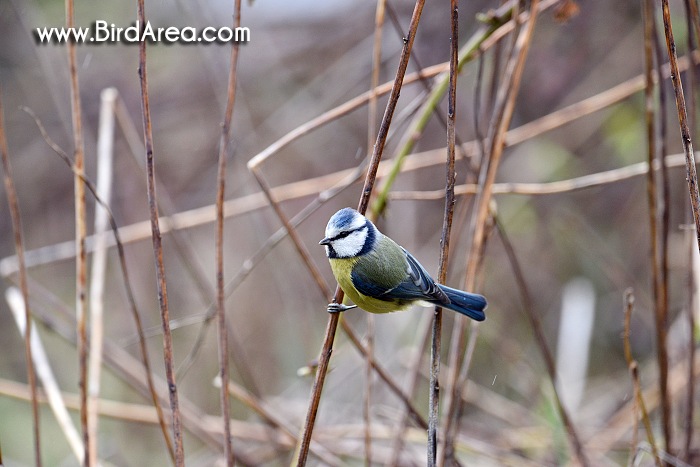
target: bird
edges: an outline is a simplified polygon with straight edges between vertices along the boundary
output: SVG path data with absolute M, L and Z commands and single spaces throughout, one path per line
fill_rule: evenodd
M 329 219 L 325 231 L 325 237 L 318 243 L 324 246 L 333 273 L 342 290 L 355 304 L 350 306 L 339 303 L 329 303 L 327 311 L 332 313 L 345 311 L 358 307 L 372 313 L 385 313 L 407 309 L 414 303 L 444 307 L 478 321 L 485 320 L 486 300 L 484 296 L 451 288 L 436 282 L 414 256 L 386 235 L 382 234 L 372 222 L 353 208 L 342 208 Z

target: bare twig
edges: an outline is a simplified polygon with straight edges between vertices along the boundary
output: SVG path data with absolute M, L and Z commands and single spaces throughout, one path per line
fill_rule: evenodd
M 2 164 L 4 185 L 9 206 L 15 249 L 17 257 L 20 289 L 24 304 L 24 319 L 26 324 L 24 331 L 24 347 L 26 371 L 31 393 L 33 437 L 33 442 L 35 461 L 38 467 L 42 466 L 40 435 L 40 424 L 37 397 L 37 386 L 32 355 L 32 351 L 30 339 L 32 330 L 31 312 L 29 302 L 29 290 L 25 262 L 22 226 L 20 208 L 15 189 L 7 141 L 5 133 L 4 112 L 2 105 L 2 97 L 0 93 L 0 156 Z
M 74 159 L 73 164 L 75 168 L 74 185 L 76 261 L 76 309 L 78 336 L 79 375 L 79 384 L 81 399 L 81 405 L 80 418 L 85 450 L 84 465 L 91 466 L 96 464 L 96 445 L 90 438 L 92 434 L 88 431 L 87 380 L 87 359 L 88 353 L 87 330 L 87 261 L 85 243 L 87 233 L 86 220 L 86 203 L 85 188 L 80 177 L 84 174 L 84 144 L 82 128 L 81 105 L 78 80 L 77 67 L 76 45 L 73 41 L 69 41 L 67 46 L 70 76 L 71 111 L 73 128 Z M 66 28 L 74 28 L 74 0 L 65 0 Z
M 485 240 L 485 233 L 492 193 L 492 188 L 503 151 L 506 132 L 510 124 L 521 77 L 535 25 L 539 2 L 536 0 L 531 3 L 529 19 L 525 28 L 518 37 L 513 60 L 510 61 L 505 74 L 506 78 L 500 91 L 489 137 L 490 144 L 488 161 L 484 161 L 479 182 L 481 192 L 477 194 L 476 208 L 474 216 L 474 231 L 465 280 L 465 290 L 472 290 L 475 284 L 476 274 Z M 449 390 L 446 401 L 444 437 L 442 442 L 441 465 L 448 459 L 452 459 L 453 452 L 452 445 L 455 436 L 457 423 L 456 416 L 460 402 L 458 396 L 463 390 L 458 384 L 462 362 L 468 362 L 463 358 L 465 349 L 465 333 L 467 326 L 466 320 L 458 320 L 453 330 L 450 352 L 451 373 L 449 379 Z M 472 326 L 473 333 L 478 333 L 478 327 Z M 515 16 L 513 21 L 517 21 L 519 17 Z M 473 334 L 472 339 L 477 338 Z
M 657 176 L 651 168 L 656 158 L 656 130 L 655 125 L 653 63 L 654 19 L 654 8 L 651 0 L 644 0 L 643 5 L 644 36 L 645 76 L 646 83 L 645 92 L 645 113 L 649 170 L 647 176 L 647 194 L 649 209 L 651 271 L 652 281 L 652 294 L 654 301 L 654 313 L 656 324 L 656 340 L 657 358 L 659 369 L 659 380 L 662 397 L 662 419 L 664 435 L 667 449 L 670 442 L 670 420 L 666 417 L 670 416 L 667 396 L 668 360 L 666 339 L 667 327 L 667 311 L 662 290 L 661 254 L 659 250 L 660 242 L 658 229 L 659 225 L 658 213 Z M 638 378 L 636 364 L 633 368 L 630 355 L 628 362 L 633 379 Z M 652 443 L 655 459 L 659 462 L 655 444 Z M 643 416 L 647 417 L 643 402 L 640 406 Z M 628 309 L 631 309 L 631 298 L 628 298 Z
M 693 424 L 695 409 L 695 394 L 696 382 L 692 376 L 696 355 L 694 329 L 695 331 L 695 316 L 693 310 L 698 308 L 688 307 L 687 312 L 689 333 L 688 338 L 688 389 L 686 393 L 685 408 L 685 417 L 683 421 L 685 432 L 683 447 L 681 454 L 685 461 L 690 462 L 692 458 L 691 449 L 694 429 Z M 685 0 L 687 23 L 689 32 L 687 36 L 689 53 L 694 53 L 700 40 L 700 12 L 696 1 Z M 691 88 L 689 103 L 690 127 L 697 131 L 698 76 L 697 67 L 689 67 L 688 72 L 688 82 Z M 670 225 L 669 219 L 670 213 L 668 207 L 664 212 L 663 226 L 664 230 L 662 239 L 665 254 L 668 249 L 668 237 Z M 664 205 L 669 206 L 670 190 L 666 166 L 664 163 L 662 172 L 664 179 Z M 689 279 L 689 303 L 693 303 L 693 294 L 698 292 L 693 290 L 692 269 Z M 660 86 L 660 108 L 665 109 L 665 89 Z M 668 275 L 668 267 L 667 262 L 662 265 L 664 269 L 664 285 L 667 289 Z M 667 116 L 665 112 L 660 112 L 664 130 Z M 692 249 L 691 243 L 691 257 L 696 257 Z M 661 48 L 656 40 L 657 50 Z M 662 258 L 667 261 L 667 254 Z M 665 130 L 661 133 L 665 136 Z M 662 139 L 665 145 L 666 139 Z
M 455 145 L 456 95 L 458 67 L 458 7 L 457 0 L 450 0 L 450 65 L 448 99 L 447 126 L 447 151 L 444 211 L 439 262 L 438 283 L 446 283 L 450 239 L 455 199 L 454 189 L 455 183 Z M 431 337 L 431 348 L 429 392 L 429 422 L 427 452 L 427 465 L 432 467 L 436 465 L 437 459 L 439 412 L 439 380 L 442 322 L 442 310 L 439 306 L 435 307 Z
M 379 74 L 381 66 L 382 44 L 382 39 L 386 8 L 386 0 L 377 0 L 375 15 L 375 26 L 372 59 L 372 68 L 370 88 L 370 96 L 368 104 L 367 149 L 367 154 L 371 153 L 376 136 L 377 114 L 377 98 L 376 89 L 379 83 Z M 368 357 L 366 360 L 365 385 L 363 409 L 363 415 L 365 427 L 365 466 L 370 467 L 372 463 L 371 443 L 371 407 L 372 385 L 373 367 L 371 363 L 374 359 L 374 344 L 375 320 L 373 314 L 367 314 L 366 348 Z
M 391 122 L 398 100 L 404 77 L 425 0 L 417 0 L 412 16 L 407 37 L 405 38 L 399 65 L 389 99 L 375 143 L 370 163 L 358 206 L 358 211 L 362 213 L 366 211 L 375 181 L 377 171 L 381 158 Z M 304 466 L 308 455 L 308 448 L 315 423 L 316 416 L 332 350 L 333 343 L 339 319 L 339 313 L 332 313 L 329 317 L 316 375 L 313 387 L 306 420 L 299 447 L 297 465 Z M 333 300 L 336 304 L 342 302 L 343 294 L 342 289 L 338 286 Z
M 173 436 L 175 447 L 175 466 L 184 467 L 184 452 L 181 413 L 179 407 L 177 387 L 175 380 L 173 360 L 173 351 L 165 273 L 163 258 L 162 242 L 160 230 L 155 185 L 153 143 L 146 65 L 146 43 L 142 40 L 139 44 L 139 66 L 138 71 L 140 80 L 146 163 L 147 161 L 147 178 L 148 198 L 157 281 L 158 296 L 161 314 L 161 323 L 163 328 L 164 362 L 172 415 Z M 138 0 L 138 6 L 137 10 L 140 27 L 139 33 L 142 34 L 146 24 L 145 13 L 145 0 Z
M 219 146 L 217 184 L 216 209 L 216 288 L 218 343 L 218 353 L 221 381 L 229 382 L 228 339 L 226 320 L 224 264 L 223 260 L 224 248 L 224 210 L 226 167 L 226 160 L 228 155 L 231 126 L 236 94 L 237 70 L 239 47 L 238 43 L 234 43 L 231 49 L 226 111 L 222 125 Z M 228 390 L 226 384 L 222 384 L 220 391 L 220 402 L 222 417 L 224 437 L 224 454 L 227 466 L 232 467 L 234 462 L 230 423 L 230 406 Z M 241 0 L 234 0 L 234 12 L 233 29 L 239 27 L 241 22 Z
M 662 7 L 664 28 L 671 72 L 671 79 L 675 93 L 681 137 L 686 159 L 686 174 L 698 245 L 700 250 L 700 195 L 698 191 L 698 183 L 695 162 L 685 101 L 676 52 L 675 42 L 673 36 L 668 0 L 662 0 Z M 668 365 L 667 356 L 664 348 L 666 335 L 667 316 L 657 316 L 657 330 L 659 370 L 659 381 L 662 400 L 662 416 L 666 450 L 672 453 L 670 449 L 672 445 L 671 410 L 667 387 L 668 381 Z

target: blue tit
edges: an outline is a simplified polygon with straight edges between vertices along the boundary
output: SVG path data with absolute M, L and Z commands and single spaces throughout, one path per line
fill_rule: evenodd
M 330 219 L 325 230 L 325 237 L 319 243 L 325 246 L 333 274 L 346 295 L 354 302 L 355 306 L 331 303 L 328 308 L 329 312 L 345 311 L 356 306 L 373 313 L 386 313 L 405 309 L 414 303 L 436 305 L 450 309 L 478 321 L 484 321 L 487 302 L 482 295 L 461 291 L 436 283 L 422 266 L 409 252 L 379 231 L 371 221 L 354 209 L 344 208 L 334 214 Z

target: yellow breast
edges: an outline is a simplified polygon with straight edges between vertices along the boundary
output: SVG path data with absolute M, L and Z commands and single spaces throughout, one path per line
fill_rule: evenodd
M 402 310 L 408 307 L 410 303 L 404 302 L 380 300 L 363 294 L 358 291 L 353 284 L 351 278 L 351 272 L 358 258 L 334 258 L 329 259 L 332 271 L 338 283 L 343 290 L 346 296 L 354 303 L 366 311 L 373 313 L 385 313 Z

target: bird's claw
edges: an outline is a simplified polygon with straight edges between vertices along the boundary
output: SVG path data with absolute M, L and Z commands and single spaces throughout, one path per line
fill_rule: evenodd
M 332 302 L 328 304 L 327 309 L 328 313 L 334 313 L 343 312 L 357 307 L 357 305 L 350 305 L 350 306 L 339 303 Z

